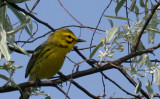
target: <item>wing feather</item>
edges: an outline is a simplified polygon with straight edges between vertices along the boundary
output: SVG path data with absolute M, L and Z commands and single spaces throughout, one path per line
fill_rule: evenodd
M 25 78 L 27 78 L 31 70 L 34 66 L 35 62 L 36 64 L 37 59 L 42 51 L 44 50 L 42 49 L 45 49 L 48 44 L 47 41 L 45 42 L 36 48 L 33 54 L 32 55 L 32 56 L 28 63 L 26 70 Z

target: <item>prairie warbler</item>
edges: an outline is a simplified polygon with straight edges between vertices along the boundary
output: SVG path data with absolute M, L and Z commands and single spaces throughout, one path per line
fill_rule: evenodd
M 80 39 L 77 38 L 73 33 L 73 32 L 68 29 L 60 29 L 49 36 L 47 41 L 46 41 L 38 47 L 35 50 L 30 60 L 26 69 L 25 79 L 29 74 L 29 81 L 34 80 L 38 78 L 38 79 L 51 78 L 59 71 L 62 66 L 65 59 L 66 54 L 73 48 L 76 43 L 80 42 L 84 42 L 84 40 Z M 24 93 L 21 99 L 29 99 L 25 97 Z

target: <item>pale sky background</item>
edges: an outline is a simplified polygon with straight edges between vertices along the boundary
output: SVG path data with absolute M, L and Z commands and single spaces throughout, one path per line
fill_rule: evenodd
M 109 3 L 111 1 L 109 0 L 62 0 L 61 1 L 66 9 L 79 21 L 83 24 L 83 25 L 93 27 L 95 28 L 103 11 Z M 62 26 L 73 25 L 79 25 L 76 21 L 72 19 L 60 5 L 57 0 L 41 0 L 40 2 L 33 12 L 38 13 L 35 16 L 44 21 L 56 29 L 62 27 Z M 75 80 L 75 81 L 85 88 L 91 93 L 95 95 L 98 95 L 103 94 L 103 90 L 102 77 L 100 73 L 90 75 L 76 79 Z M 14 75 L 13 79 L 17 84 L 25 82 L 29 79 L 28 78 L 24 78 L 26 66 L 30 58 L 28 56 L 20 54 L 14 53 L 12 53 L 11 59 L 15 61 L 14 65 L 20 65 L 24 67 L 22 68 L 17 70 Z M 125 89 L 129 91 L 130 92 L 134 93 L 135 87 L 134 87 L 120 74 L 118 70 L 106 70 L 108 71 L 104 71 L 104 72 L 107 76 L 111 78 Z M 82 48 L 90 46 L 90 42 L 93 31 L 91 31 L 87 29 L 82 29 L 74 27 L 72 27 L 68 29 L 70 29 L 74 32 L 76 36 L 87 41 L 88 42 L 77 44 L 78 48 Z M 105 80 L 106 94 L 106 98 L 108 98 L 113 95 L 114 98 L 119 97 L 117 98 L 126 97 L 131 97 L 117 88 L 117 87 L 107 80 Z M 69 96 L 73 99 L 91 99 L 86 94 L 73 85 L 71 85 L 71 88 L 69 92 Z M 65 95 L 58 91 L 56 88 L 52 87 L 42 87 L 41 89 L 47 93 L 53 98 L 51 99 L 64 99 Z M 74 64 L 72 63 L 67 59 L 66 59 L 61 70 L 60 71 L 67 75 L 71 73 L 73 68 Z M 1 99 L 18 99 L 20 95 L 21 94 L 17 91 L 13 91 L 15 92 L 1 93 L 0 95 Z M 24 45 L 24 49 L 29 50 L 33 50 L 43 42 L 47 39 L 48 35 L 47 36 L 40 39 L 36 41 L 32 44 L 33 43 Z M 46 33 L 51 30 L 45 26 L 37 22 L 38 24 L 38 33 L 36 33 L 35 38 Z M 111 28 L 109 23 L 110 22 L 106 20 L 110 18 L 103 17 L 101 22 L 98 28 L 104 30 L 109 29 Z M 75 62 L 80 62 L 84 60 L 80 57 L 79 57 L 77 53 L 73 51 L 72 51 L 66 55 Z M 97 34 L 96 34 L 94 38 L 93 45 L 97 45 L 100 41 L 100 38 L 106 36 L 105 32 L 96 31 L 99 33 Z M 105 12 L 105 15 L 110 15 L 115 16 L 115 12 L 114 10 L 116 5 L 117 4 L 113 1 L 110 8 Z M 118 54 L 114 54 L 114 58 L 111 60 L 114 60 L 125 55 L 127 55 L 127 50 L 125 49 L 124 51 Z M 20 40 L 27 40 L 29 37 L 26 32 L 27 31 L 23 30 Z M 84 63 L 80 65 L 80 70 L 82 70 L 90 68 L 89 64 Z M 17 20 L 9 10 L 8 13 L 13 23 L 19 22 Z M 115 20 L 114 25 L 123 25 L 128 21 L 123 21 Z M 67 92 L 69 84 L 69 82 L 61 84 L 63 85 L 62 89 L 66 92 Z M 26 2 L 30 9 L 35 4 L 35 0 L 31 1 Z M 41 95 L 39 96 L 31 96 L 31 98 L 29 99 L 43 99 L 46 97 Z M 90 54 L 88 50 L 84 50 L 86 51 L 81 51 L 88 59 Z M 118 15 L 124 17 L 125 17 L 125 12 L 124 7 Z M 129 18 L 133 19 L 133 21 L 135 20 L 135 16 L 131 16 L 135 14 L 130 14 Z M 98 60 L 98 51 L 94 56 L 93 58 Z M 0 79 L 0 85 L 2 85 L 6 82 L 4 80 Z M 25 8 L 24 3 L 20 4 L 17 4 L 21 7 Z M 34 32 L 37 28 L 34 22 Z M 8 75 L 5 71 L 2 71 L 3 74 Z M 1 64 L 3 64 L 4 60 L 3 59 L 0 63 Z M 129 68 L 129 64 L 125 64 L 123 65 L 128 65 Z M 149 42 L 147 40 L 147 38 L 145 42 Z M 19 38 L 17 37 L 16 41 Z M 17 33 L 18 37 L 19 33 Z M 34 18 L 33 21 L 35 21 Z M 151 57 L 153 56 L 152 54 Z

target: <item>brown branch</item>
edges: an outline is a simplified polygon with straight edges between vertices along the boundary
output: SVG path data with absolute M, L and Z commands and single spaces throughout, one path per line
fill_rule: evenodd
M 52 32 L 53 31 L 50 31 L 46 33 L 30 41 L 15 41 L 15 43 L 32 43 L 38 39 L 42 38 L 43 37 L 44 37 Z
M 39 4 L 40 0 L 37 0 L 33 7 L 32 8 L 30 12 L 30 13 L 33 12 L 33 11 L 38 4 Z
M 63 28 L 72 27 L 87 28 L 88 29 L 95 29 L 102 32 L 105 32 L 105 30 L 99 29 L 97 27 L 97 29 L 93 27 L 88 26 L 84 26 L 72 25 L 66 25 L 68 26 L 63 26 L 60 28 L 59 29 Z
M 114 84 L 120 89 L 126 93 L 127 94 L 135 97 L 138 98 L 140 96 L 137 96 L 127 91 L 119 85 L 114 81 L 105 75 L 104 74 L 105 78 L 106 78 Z M 123 68 L 119 66 L 118 66 L 118 68 Z M 115 65 L 110 64 L 113 66 Z M 116 68 L 117 68 L 117 67 L 116 66 Z
M 24 9 L 13 3 L 6 2 L 8 3 L 6 4 L 8 4 L 14 8 L 20 11 L 21 11 L 27 15 L 28 15 L 34 19 L 38 22 L 46 26 L 54 32 L 56 30 L 53 28 L 47 23 L 39 19 L 29 12 L 28 12 Z
M 25 54 L 23 53 L 18 49 L 14 47 L 10 46 L 8 46 L 9 49 L 20 54 Z M 88 49 L 91 47 L 86 47 L 84 48 L 78 48 L 78 50 L 83 50 Z M 25 50 L 29 53 L 33 53 L 35 51 L 33 50 Z M 93 48 L 97 46 L 93 46 L 90 48 Z M 72 51 L 73 51 L 73 50 L 72 49 Z M 94 63 L 95 63 L 95 62 L 94 61 Z
M 84 88 L 74 81 L 72 79 L 71 83 L 73 84 L 85 93 L 89 96 L 94 99 L 99 99 L 99 98 L 93 95 Z
M 100 69 L 101 70 L 99 70 L 102 75 L 102 77 L 103 75 L 105 79 L 107 79 L 119 88 L 123 91 L 129 95 L 133 96 L 137 97 L 139 97 L 135 95 L 131 93 L 130 93 L 122 88 L 122 87 L 115 82 L 107 76 L 101 71 L 104 71 L 100 68 L 102 67 L 96 67 Z M 73 49 L 85 60 L 86 60 L 87 63 L 93 67 L 94 67 L 93 62 L 91 62 L 91 61 L 86 59 L 85 56 L 84 56 L 80 53 L 76 47 Z M 108 64 L 111 64 L 114 68 L 115 65 L 114 65 L 110 63 Z M 120 66 L 118 67 L 116 65 L 116 69 L 117 68 L 120 68 Z
M 89 92 L 84 88 L 78 84 L 77 82 L 74 81 L 71 76 L 71 79 L 69 80 L 71 83 L 74 84 L 76 87 L 83 91 L 84 93 L 86 93 L 87 95 L 90 96 L 91 98 L 94 98 L 94 99 L 100 99 Z M 59 74 L 61 79 L 64 79 L 67 80 L 67 77 L 63 73 L 60 72 L 57 73 Z M 72 75 L 71 75 L 72 76 Z
M 68 80 L 72 77 L 72 79 L 80 78 L 81 77 L 92 74 L 102 71 L 107 70 L 114 68 L 118 69 L 117 68 L 117 66 L 116 68 L 117 64 L 118 64 L 118 66 L 123 62 L 121 61 L 125 61 L 136 56 L 141 55 L 145 53 L 150 53 L 154 51 L 156 49 L 160 47 L 160 44 L 157 45 L 151 48 L 141 51 L 134 53 L 132 53 L 116 60 L 114 61 L 108 62 L 110 63 L 105 64 L 102 66 L 98 68 L 97 67 L 93 67 L 93 68 L 81 71 L 79 71 L 77 72 L 66 76 L 67 79 L 58 79 L 50 81 L 42 81 L 41 84 L 38 85 L 33 81 L 28 82 L 19 84 L 18 86 L 23 89 L 23 88 L 37 86 L 35 85 L 40 86 L 55 86 L 56 84 L 64 82 Z M 19 89 L 11 86 L 7 86 L 5 87 L 0 87 L 0 91 L 1 93 L 6 92 L 8 92 L 17 90 Z M 145 96 L 146 96 L 143 92 L 142 94 Z M 116 66 L 113 66 L 112 64 L 116 65 Z
M 115 65 L 119 65 L 124 62 L 128 60 L 129 59 L 130 59 L 139 55 L 141 55 L 145 53 L 151 53 L 155 50 L 160 47 L 160 44 L 157 44 L 157 45 L 145 50 L 139 51 L 140 52 L 131 53 L 125 56 L 115 60 L 115 61 L 116 62 L 112 61 L 117 64 Z
M 18 85 L 19 87 L 23 89 L 24 88 L 28 87 L 41 86 L 54 86 L 60 83 L 64 82 L 68 80 L 72 77 L 72 79 L 74 79 L 85 76 L 91 74 L 99 72 L 100 69 L 99 69 L 95 67 L 93 68 L 81 71 L 79 71 L 77 72 L 66 76 L 65 79 L 61 79 L 63 78 L 59 79 L 46 81 L 41 81 L 41 83 L 36 84 L 36 82 L 32 81 L 27 82 L 19 84 Z M 5 87 L 0 87 L 0 93 L 14 91 L 19 89 L 11 86 L 3 86 Z M 109 64 L 106 64 L 100 68 L 103 70 L 105 70 L 113 68 L 113 66 Z
M 125 76 L 130 83 L 136 87 L 137 85 L 137 84 L 126 72 L 123 68 L 119 68 L 118 70 Z M 142 89 L 139 91 L 143 94 L 142 95 L 148 99 L 150 99 L 147 93 Z
M 9 49 L 20 54 L 25 54 L 23 53 L 18 49 L 10 46 L 8 46 L 8 47 Z M 35 51 L 33 50 L 25 50 L 29 53 L 33 53 Z
M 146 21 L 146 22 L 140 32 L 136 42 L 134 46 L 133 44 L 133 48 L 132 51 L 135 52 L 136 52 L 137 49 L 141 38 L 144 31 L 148 25 L 151 20 L 151 19 L 154 14 L 156 10 L 159 6 L 160 4 L 160 0 L 159 1 L 154 7 L 151 13 Z

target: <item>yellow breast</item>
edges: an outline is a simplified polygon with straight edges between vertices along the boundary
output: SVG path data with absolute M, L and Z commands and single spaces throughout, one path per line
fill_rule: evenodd
M 52 78 L 61 68 L 63 64 L 66 54 L 66 51 L 63 49 L 59 49 L 59 47 L 57 51 L 55 47 L 54 49 L 56 51 L 54 51 L 48 55 L 44 58 L 39 63 L 35 64 L 35 65 L 31 71 L 30 74 L 30 80 L 34 80 L 35 78 L 36 77 L 40 79 L 48 78 Z M 36 73 L 37 71 L 37 75 Z

